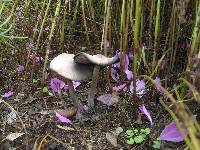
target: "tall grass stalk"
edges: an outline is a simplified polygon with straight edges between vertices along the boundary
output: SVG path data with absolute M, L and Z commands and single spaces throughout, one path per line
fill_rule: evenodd
M 43 34 L 45 22 L 46 22 L 49 11 L 50 6 L 51 2 L 51 0 L 49 0 L 49 3 L 48 1 L 47 5 L 43 19 L 41 24 L 39 34 L 37 39 L 36 50 L 38 50 L 41 38 L 42 34 Z M 45 5 L 45 1 L 47 0 L 44 0 L 44 3 Z
M 85 5 L 85 0 L 81 0 L 81 5 L 83 18 L 84 26 L 87 40 L 87 41 L 90 46 L 90 42 L 88 32 L 87 22 L 85 12 L 85 8 L 86 10 Z
M 160 31 L 160 6 L 161 8 L 160 4 L 160 0 L 157 0 L 156 14 L 156 18 L 154 35 L 154 48 L 153 63 L 153 67 L 152 67 L 153 69 L 156 63 L 157 59 L 156 60 L 158 49 L 157 51 L 158 47 L 158 45 L 159 41 L 158 43 Z
M 106 13 L 105 20 L 104 29 L 102 30 L 104 30 L 103 34 L 104 32 L 103 36 L 105 37 L 103 37 L 104 41 L 103 39 L 104 49 L 104 55 L 107 56 L 107 41 L 109 33 L 108 31 L 109 27 L 108 29 L 109 25 L 110 15 L 111 1 L 112 0 L 108 0 L 108 2 L 106 6 L 104 7 L 108 7 L 106 9 Z
M 67 12 L 67 8 L 68 0 L 65 0 L 64 6 L 63 10 L 64 9 L 63 17 L 62 22 L 60 35 L 60 39 L 59 48 L 63 54 L 63 46 L 65 35 L 66 22 Z
M 126 21 L 125 14 L 126 0 L 123 0 L 122 5 L 121 15 L 120 28 L 120 63 L 122 67 L 121 68 L 121 73 L 124 68 L 124 65 L 126 65 L 121 62 L 126 62 L 122 60 L 126 59 L 125 56 L 125 52 L 124 54 L 125 50 L 126 49 L 122 49 L 124 48 L 123 44 L 124 46 L 123 40 L 124 42 L 123 37 L 124 39 L 124 35 L 125 21 L 126 23 L 125 19 Z
M 190 68 L 191 70 L 192 65 L 191 65 L 192 63 L 191 58 L 195 56 L 195 55 L 199 56 L 197 57 L 200 58 L 200 45 L 199 47 L 200 43 L 200 28 L 199 30 L 200 22 L 200 1 L 199 4 L 197 2 L 198 7 L 196 13 L 195 23 L 194 26 L 192 36 L 191 47 L 191 51 L 189 52 L 188 63 L 189 61 L 187 68 Z
M 54 35 L 56 24 L 57 19 L 59 15 L 61 4 L 61 0 L 58 0 L 57 3 L 57 4 L 53 20 L 51 26 L 50 34 L 49 37 L 46 51 L 45 58 L 44 66 L 43 67 L 42 77 L 41 81 L 43 85 L 44 84 L 46 72 L 47 65 L 49 56 L 50 49 L 51 47 L 52 39 Z
M 200 129 L 197 121 L 195 121 L 195 118 L 189 113 L 186 110 L 183 103 L 177 103 L 177 101 L 172 94 L 160 85 L 159 84 L 159 88 L 164 95 L 169 99 L 174 106 L 177 113 L 177 117 L 178 115 L 182 120 L 184 124 L 187 129 L 188 133 L 190 137 L 190 143 L 187 145 L 189 145 L 191 149 L 195 149 L 195 150 L 199 148 L 200 146 L 199 140 L 197 136 L 196 138 L 196 134 L 200 132 Z M 158 86 L 154 80 L 148 76 L 146 75 L 142 75 L 140 76 L 150 81 L 156 86 Z M 184 100 L 180 100 L 178 101 L 182 101 Z
M 137 63 L 138 57 L 140 54 L 139 39 L 140 23 L 140 12 L 141 8 L 140 7 L 140 2 L 141 4 L 140 0 L 136 0 L 135 13 L 135 18 L 134 33 L 134 51 L 133 66 L 133 71 L 134 75 L 133 77 L 134 91 L 134 95 L 132 96 L 136 97 L 136 85 L 137 69 Z

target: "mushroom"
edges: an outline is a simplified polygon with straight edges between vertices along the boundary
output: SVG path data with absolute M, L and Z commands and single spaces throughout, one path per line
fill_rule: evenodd
M 88 96 L 88 106 L 90 107 L 94 107 L 94 98 L 97 86 L 98 79 L 99 77 L 99 73 L 100 67 L 104 67 L 112 64 L 118 61 L 119 61 L 119 57 L 117 55 L 113 57 L 110 58 L 100 54 L 94 55 L 92 55 L 82 52 L 74 56 L 74 62 L 80 64 L 94 65 L 93 73 L 92 78 L 92 82 L 90 90 Z
M 78 110 L 83 110 L 83 107 L 81 103 L 78 99 L 75 93 L 75 92 L 72 81 L 80 81 L 91 78 L 92 77 L 93 67 L 88 65 L 80 64 L 75 63 L 73 57 L 74 59 L 74 54 L 72 54 L 62 53 L 53 59 L 50 63 L 50 69 L 54 71 L 66 79 L 67 79 L 67 83 L 69 88 L 69 92 L 72 99 L 74 103 L 74 105 L 77 109 Z

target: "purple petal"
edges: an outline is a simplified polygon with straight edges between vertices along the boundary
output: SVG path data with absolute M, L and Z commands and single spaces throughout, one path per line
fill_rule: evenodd
M 80 86 L 81 83 L 76 81 L 72 81 L 73 83 L 74 89 L 75 89 Z
M 136 88 L 137 96 L 141 97 L 145 92 L 145 82 L 143 80 L 139 80 L 139 78 L 136 82 Z
M 24 66 L 22 65 L 18 65 L 17 70 L 19 72 L 23 72 L 24 70 Z
M 56 116 L 61 122 L 69 124 L 71 123 L 71 120 L 63 116 L 56 112 Z
M 184 140 L 184 139 L 181 135 L 175 123 L 176 122 L 171 122 L 170 124 L 165 127 L 165 128 L 162 132 L 160 136 L 160 140 L 162 140 L 174 142 L 180 142 Z M 188 131 L 185 129 L 183 129 L 186 136 L 187 134 L 188 136 Z
M 123 53 L 122 52 L 122 65 L 124 68 L 122 69 L 127 70 L 128 70 L 129 62 L 128 54 L 127 56 L 125 53 L 125 58 Z
M 120 62 L 116 63 L 111 66 L 118 69 L 120 68 Z
M 118 81 L 119 79 L 119 75 L 115 69 L 111 68 L 111 76 L 113 80 Z
M 2 97 L 7 98 L 12 96 L 13 94 L 13 92 L 11 91 L 5 93 L 4 94 Z
M 149 112 L 146 108 L 144 104 L 143 104 L 139 106 L 140 111 L 144 114 L 145 114 L 149 121 L 150 121 L 151 125 L 153 124 L 151 116 Z
M 130 60 L 133 60 L 133 52 L 129 52 L 129 55 L 128 56 Z
M 113 89 L 113 91 L 119 92 L 123 90 L 125 93 L 127 90 L 127 88 L 125 83 L 123 84 L 118 86 L 114 86 Z
M 52 78 L 50 84 L 50 86 L 52 90 L 54 93 L 57 92 L 58 92 L 58 88 L 62 89 L 66 86 L 65 82 L 62 81 L 56 78 Z
M 128 70 L 128 68 L 125 72 L 127 76 L 128 81 L 129 80 L 133 79 L 133 72 Z
M 157 78 L 154 80 L 156 83 L 156 88 L 160 93 L 161 91 L 160 87 L 161 85 L 161 81 L 159 77 L 155 77 Z
M 118 56 L 118 57 L 122 59 L 122 65 L 124 70 L 127 70 L 129 65 L 129 58 L 127 54 L 126 53 L 124 57 L 124 53 L 122 51 L 122 56 L 120 56 L 120 52 L 118 51 L 116 51 L 116 52 Z M 120 62 L 116 63 L 112 65 L 114 68 L 120 68 Z
M 142 80 L 137 80 L 136 83 L 136 92 L 138 93 L 136 93 L 138 97 L 142 97 L 145 92 L 145 82 Z M 133 81 L 132 81 L 129 88 L 130 92 L 133 93 L 134 92 Z

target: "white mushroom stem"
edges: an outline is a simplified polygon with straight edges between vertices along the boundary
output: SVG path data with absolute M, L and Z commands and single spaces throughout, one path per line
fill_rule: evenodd
M 94 107 L 94 99 L 96 91 L 98 81 L 99 77 L 99 73 L 100 67 L 101 66 L 95 65 L 93 72 L 92 81 L 91 87 L 88 95 L 88 106 L 90 107 Z
M 71 80 L 67 80 L 67 83 L 69 88 L 69 92 L 72 99 L 75 107 L 80 110 L 84 109 L 83 108 L 83 105 L 81 103 L 78 99 L 75 93 L 75 92 L 72 81 Z

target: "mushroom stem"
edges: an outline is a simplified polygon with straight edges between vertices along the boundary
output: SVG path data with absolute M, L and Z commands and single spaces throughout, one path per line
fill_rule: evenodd
M 99 74 L 100 66 L 96 65 L 95 66 L 93 71 L 92 82 L 91 86 L 88 96 L 88 106 L 90 107 L 94 107 L 94 98 L 97 86 L 97 83 L 99 78 Z
M 79 100 L 78 99 L 75 93 L 75 92 L 72 81 L 71 80 L 67 80 L 67 83 L 69 88 L 69 92 L 72 99 L 75 107 L 80 110 L 83 110 L 83 106 Z

